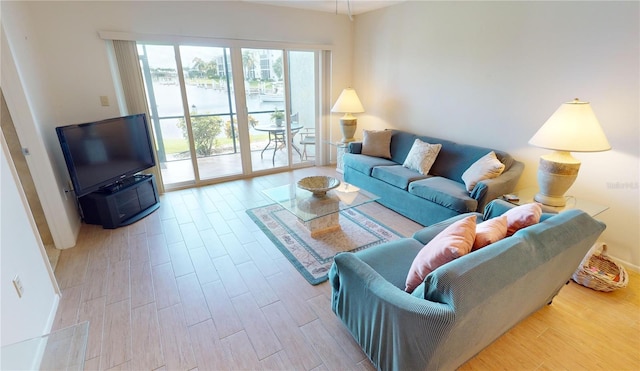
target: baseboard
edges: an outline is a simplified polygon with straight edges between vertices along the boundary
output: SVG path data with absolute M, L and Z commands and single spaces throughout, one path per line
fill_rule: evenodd
M 636 273 L 640 273 L 640 266 L 632 264 L 624 260 L 608 255 L 608 257 L 625 267 L 625 269 L 636 272 Z
M 46 324 L 44 329 L 43 334 L 47 334 L 51 332 L 56 316 L 56 315 L 60 300 L 60 294 L 56 293 L 55 295 L 53 304 Z

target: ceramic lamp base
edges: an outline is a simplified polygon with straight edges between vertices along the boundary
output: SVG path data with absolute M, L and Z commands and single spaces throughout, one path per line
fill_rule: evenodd
M 564 207 L 566 203 L 565 193 L 576 180 L 581 163 L 567 152 L 563 152 L 557 151 L 550 155 L 541 157 L 537 174 L 539 189 L 539 193 L 535 195 L 534 200 L 548 206 L 559 207 Z
M 357 126 L 357 119 L 352 116 L 349 118 L 344 117 L 340 119 L 340 126 L 343 137 L 342 140 L 343 143 L 346 143 L 355 141 L 354 137 Z

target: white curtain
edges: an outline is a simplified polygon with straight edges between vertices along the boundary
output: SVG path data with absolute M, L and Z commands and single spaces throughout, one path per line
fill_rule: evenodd
M 114 50 L 126 106 L 127 114 L 131 114 L 146 113 L 148 120 L 151 118 L 147 104 L 143 77 L 141 71 L 137 48 L 135 41 L 116 40 L 112 40 Z M 159 193 L 164 193 L 164 188 L 155 145 L 155 140 L 152 140 L 153 147 L 157 165 L 147 171 L 155 176 Z M 153 139 L 152 125 L 149 125 L 150 134 Z

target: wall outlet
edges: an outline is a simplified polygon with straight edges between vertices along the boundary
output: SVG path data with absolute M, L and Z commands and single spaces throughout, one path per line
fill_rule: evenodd
M 106 107 L 110 105 L 108 96 L 100 96 L 100 101 L 102 106 Z
M 24 292 L 24 289 L 20 278 L 17 274 L 13 280 L 13 284 L 16 290 L 18 297 L 21 298 Z

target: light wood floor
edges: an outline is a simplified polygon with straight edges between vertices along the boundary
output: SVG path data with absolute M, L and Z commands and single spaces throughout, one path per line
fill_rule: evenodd
M 246 215 L 245 209 L 270 203 L 259 191 L 294 181 L 304 176 L 321 173 L 335 176 L 331 168 L 313 168 L 169 193 L 162 196 L 161 208 L 144 220 L 125 228 L 105 230 L 98 226 L 83 225 L 77 246 L 61 253 L 55 274 L 63 293 L 53 329 L 63 328 L 84 321 L 90 321 L 90 327 L 85 369 L 162 370 L 248 370 L 259 369 L 322 370 L 373 369 L 372 365 L 330 309 L 330 288 L 327 282 L 316 286 L 310 286 Z M 640 370 L 640 293 L 637 274 L 631 274 L 631 287 L 612 293 L 600 293 L 572 283 L 564 288 L 551 306 L 545 307 L 514 328 L 463 366 L 463 370 L 506 369 L 534 370 L 539 369 Z M 402 234 L 409 235 L 421 227 L 377 204 L 365 205 L 369 214 Z

